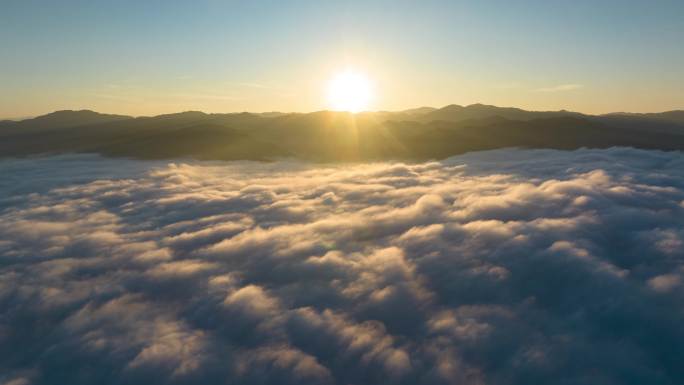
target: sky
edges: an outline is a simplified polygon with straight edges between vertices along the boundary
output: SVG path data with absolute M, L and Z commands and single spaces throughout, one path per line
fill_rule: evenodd
M 535 0 L 507 1 L 191 1 L 72 1 L 0 0 L 0 118 L 21 118 L 63 109 L 84 109 L 132 115 L 151 115 L 189 110 L 212 112 L 259 111 L 311 111 L 329 108 L 325 87 L 336 74 L 351 68 L 371 80 L 374 92 L 368 110 L 394 110 L 424 106 L 482 103 L 536 110 L 569 109 L 593 114 L 617 111 L 653 112 L 684 108 L 684 2 L 677 0 L 637 1 L 628 0 L 578 1 Z

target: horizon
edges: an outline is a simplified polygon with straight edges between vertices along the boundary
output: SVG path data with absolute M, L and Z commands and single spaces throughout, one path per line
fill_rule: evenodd
M 418 105 L 467 105 L 479 102 L 539 111 L 570 110 L 594 115 L 626 110 L 643 114 L 684 108 L 684 53 L 679 47 L 684 38 L 681 18 L 684 2 L 664 0 L 649 4 L 637 0 L 596 2 L 585 0 L 564 4 L 525 0 L 513 9 L 500 0 L 473 3 L 433 1 L 414 4 L 383 1 L 373 2 L 221 2 L 205 0 L 190 5 L 177 0 L 164 2 L 164 7 L 129 0 L 112 3 L 71 0 L 65 2 L 21 1 L 6 1 L 0 13 L 0 48 L 13 54 L 4 58 L 0 79 L 0 119 L 33 116 L 50 111 L 81 108 L 137 116 L 152 116 L 184 110 L 197 110 L 215 113 L 230 111 L 318 111 L 336 106 L 348 108 L 327 89 L 337 76 L 347 72 L 367 94 L 360 109 L 395 111 Z
M 656 111 L 613 111 L 594 114 L 585 112 L 566 109 L 552 110 L 540 110 L 526 109 L 514 106 L 501 106 L 477 102 L 472 104 L 462 105 L 453 103 L 438 107 L 424 105 L 396 110 L 363 110 L 354 112 L 350 111 L 328 109 L 324 109 L 308 111 L 280 111 L 276 110 L 258 111 L 219 111 L 213 112 L 198 110 L 181 110 L 153 115 L 133 115 L 124 113 L 94 110 L 90 108 L 70 109 L 64 109 L 51 111 L 31 116 L 17 117 L 13 118 L 9 117 L 0 117 L 0 121 L 17 121 L 32 119 L 60 112 L 92 112 L 105 115 L 114 115 L 125 116 L 133 118 L 154 117 L 158 116 L 197 112 L 209 115 L 216 114 L 240 114 L 244 113 L 253 114 L 307 114 L 321 112 L 325 112 L 348 113 L 353 115 L 369 113 L 398 113 L 411 110 L 427 108 L 438 110 L 453 106 L 466 107 L 479 106 L 501 108 L 512 108 L 532 112 L 561 112 L 578 113 L 583 115 L 594 116 L 617 114 L 660 114 L 664 113 L 684 111 L 684 107 L 670 110 Z

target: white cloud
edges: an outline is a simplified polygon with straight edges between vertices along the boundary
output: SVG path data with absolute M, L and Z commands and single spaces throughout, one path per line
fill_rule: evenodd
M 583 383 L 592 378 L 621 384 L 635 377 L 651 383 L 675 383 L 681 378 L 682 312 L 684 293 L 682 289 L 684 208 L 683 154 L 615 148 L 604 150 L 501 150 L 468 154 L 438 162 L 414 164 L 391 163 L 320 165 L 291 162 L 154 162 L 106 159 L 92 156 L 68 156 L 0 161 L 0 294 L 0 374 L 0 381 L 37 384 L 66 383 L 472 383 L 519 384 L 537 382 Z

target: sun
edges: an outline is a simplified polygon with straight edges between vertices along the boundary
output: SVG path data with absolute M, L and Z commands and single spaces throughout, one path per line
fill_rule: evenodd
M 328 102 L 331 109 L 339 111 L 359 112 L 367 109 L 372 99 L 373 95 L 371 83 L 365 74 L 351 70 L 338 73 L 330 80 L 328 91 Z

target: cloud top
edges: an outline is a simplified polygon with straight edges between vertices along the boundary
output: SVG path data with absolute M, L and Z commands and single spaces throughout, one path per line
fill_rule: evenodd
M 0 382 L 10 384 L 170 383 L 263 384 L 423 384 L 636 383 L 675 384 L 684 379 L 683 285 L 684 161 L 683 154 L 617 148 L 606 150 L 551 151 L 502 150 L 468 154 L 433 163 L 381 163 L 346 165 L 321 165 L 293 162 L 149 162 L 81 156 L 4 160 L 0 165 L 5 180 L 0 185 Z

